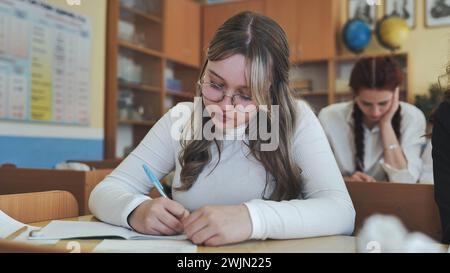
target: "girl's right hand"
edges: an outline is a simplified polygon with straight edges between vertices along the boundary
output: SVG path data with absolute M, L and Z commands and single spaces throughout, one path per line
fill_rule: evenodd
M 357 171 L 349 178 L 354 181 L 367 182 L 376 182 L 375 178 L 372 177 L 362 172 Z
M 393 118 L 399 107 L 399 89 L 398 87 L 396 88 L 391 101 L 389 110 L 382 116 L 379 122 L 381 126 L 386 125 L 391 126 L 391 123 Z
M 180 204 L 168 198 L 158 198 L 156 199 L 148 200 L 139 205 L 130 215 L 128 221 L 131 227 L 136 231 L 144 234 L 157 235 L 175 235 L 183 232 L 183 226 L 181 220 L 189 216 L 189 212 Z

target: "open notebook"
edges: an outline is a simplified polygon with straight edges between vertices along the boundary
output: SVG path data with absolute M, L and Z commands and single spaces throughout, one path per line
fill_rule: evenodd
M 160 239 L 169 240 L 185 240 L 187 239 L 186 235 L 166 236 L 158 236 L 141 234 L 125 228 L 112 225 L 100 222 L 63 221 L 56 220 L 58 221 L 52 221 L 46 226 L 39 230 L 30 233 L 29 240 L 40 240 L 63 239 L 91 239 L 120 238 L 130 240 L 156 240 Z

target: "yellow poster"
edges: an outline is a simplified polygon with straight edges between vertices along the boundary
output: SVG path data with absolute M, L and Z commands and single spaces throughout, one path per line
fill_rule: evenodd
M 31 79 L 31 120 L 38 121 L 52 121 L 52 65 L 51 46 L 50 42 L 49 31 L 43 26 L 35 24 L 32 28 L 31 42 L 32 46 Z
M 63 124 L 89 125 L 90 117 L 90 100 L 91 28 L 91 24 L 88 18 L 73 13 L 56 6 L 51 6 L 44 1 L 30 0 L 16 1 L 0 0 L 0 119 L 43 122 Z

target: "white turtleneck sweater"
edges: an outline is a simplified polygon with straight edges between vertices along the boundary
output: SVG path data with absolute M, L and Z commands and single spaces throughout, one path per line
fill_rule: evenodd
M 282 239 L 351 234 L 354 228 L 355 210 L 326 137 L 317 118 L 305 102 L 299 101 L 297 105 L 299 116 L 292 143 L 294 160 L 302 170 L 301 193 L 298 199 L 280 202 L 263 200 L 263 194 L 266 183 L 266 172 L 263 166 L 250 154 L 246 145 L 240 140 L 224 140 L 220 161 L 217 165 L 218 153 L 215 145 L 210 146 L 212 159 L 205 167 L 190 190 L 183 192 L 172 190 L 174 200 L 178 202 L 191 212 L 207 205 L 226 205 L 245 204 L 249 211 L 252 224 L 252 239 Z M 153 186 L 144 173 L 142 166 L 145 162 L 159 179 L 175 169 L 172 189 L 180 186 L 180 173 L 181 169 L 178 159 L 181 148 L 179 140 L 171 138 L 171 129 L 182 131 L 181 124 L 174 113 L 181 107 L 193 109 L 193 103 L 183 103 L 177 105 L 161 118 L 139 145 L 122 163 L 92 191 L 89 202 L 91 212 L 102 221 L 121 226 L 131 228 L 126 219 L 132 211 L 143 202 L 151 198 L 147 196 Z M 264 196 L 269 198 L 271 186 Z M 237 133 L 244 132 L 239 128 Z

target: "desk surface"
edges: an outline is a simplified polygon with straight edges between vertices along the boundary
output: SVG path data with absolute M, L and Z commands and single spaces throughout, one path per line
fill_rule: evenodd
M 345 253 L 356 253 L 356 238 L 349 236 L 331 236 L 330 237 L 310 238 L 306 239 L 282 240 L 249 241 L 237 244 L 219 247 L 206 247 L 200 246 L 197 248 L 197 252 L 202 253 L 275 253 L 279 252 L 284 253 L 301 253 L 314 252 Z M 81 248 L 81 252 L 92 252 L 96 245 L 100 243 L 100 240 L 74 240 L 80 243 Z M 72 221 L 97 221 L 92 215 L 66 219 Z M 57 243 L 56 248 L 67 249 L 67 241 L 62 240 Z M 50 222 L 46 221 L 47 222 L 32 223 L 33 226 L 44 226 Z

